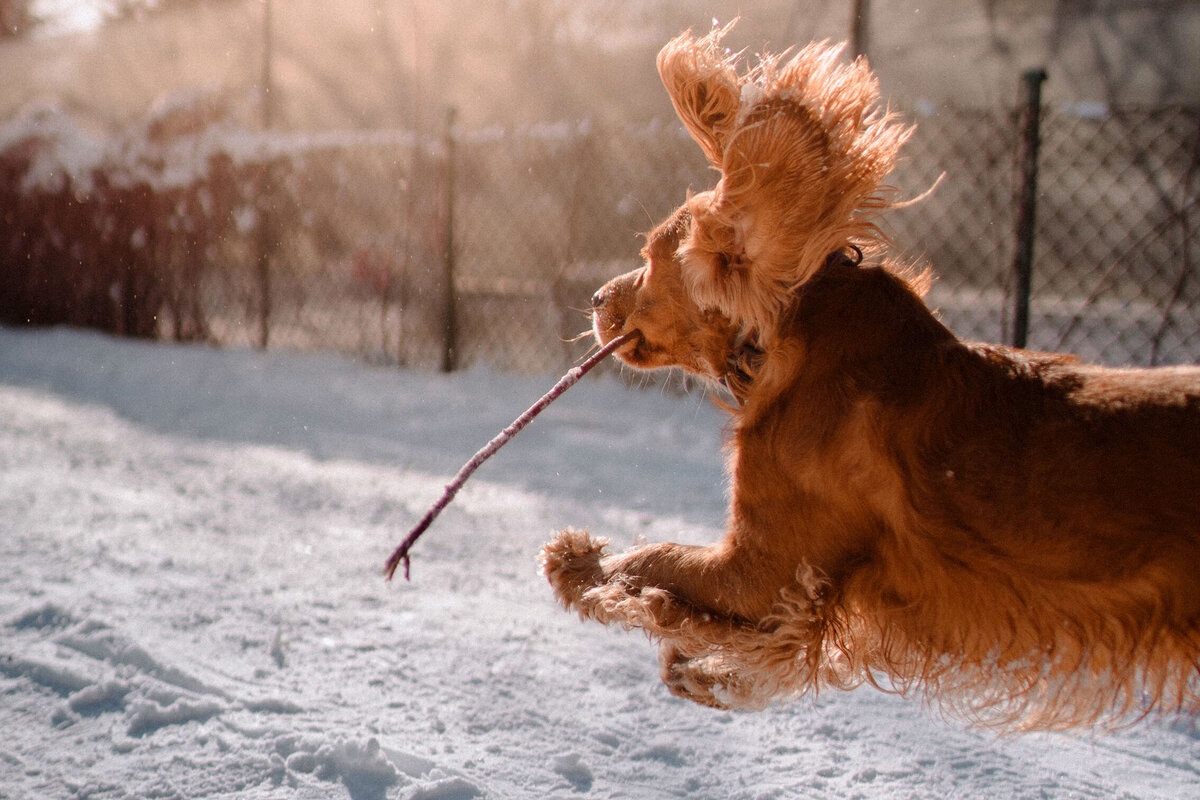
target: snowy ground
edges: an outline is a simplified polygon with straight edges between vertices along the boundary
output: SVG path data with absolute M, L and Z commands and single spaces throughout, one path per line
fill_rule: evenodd
M 1113 735 L 995 737 L 944 721 L 910 700 L 861 689 L 747 715 L 715 712 L 671 698 L 657 681 L 654 651 L 642 637 L 584 624 L 555 606 L 535 564 L 538 547 L 556 527 L 585 524 L 623 546 L 637 536 L 703 541 L 716 537 L 722 514 L 718 413 L 701 400 L 625 390 L 615 379 L 586 379 L 483 468 L 417 547 L 411 584 L 383 582 L 379 571 L 388 553 L 468 455 L 538 396 L 555 376 L 533 381 L 475 371 L 450 377 L 365 367 L 332 358 L 121 342 L 82 332 L 0 333 L 0 798 L 545 798 L 1200 798 L 1200 735 L 1193 720 L 1155 720 Z

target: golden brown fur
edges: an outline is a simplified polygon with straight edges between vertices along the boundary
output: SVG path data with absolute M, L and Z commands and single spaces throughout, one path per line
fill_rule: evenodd
M 727 535 L 711 547 L 653 544 L 610 555 L 585 532 L 567 529 L 543 549 L 543 567 L 559 599 L 588 618 L 643 629 L 659 640 L 663 680 L 675 694 L 715 707 L 760 707 L 774 697 L 868 682 L 889 690 L 919 692 L 978 723 L 1013 728 L 1049 728 L 1126 719 L 1130 713 L 1196 708 L 1200 653 L 1200 369 L 1121 370 L 1084 365 L 1072 358 L 962 342 L 937 321 L 903 273 L 886 260 L 872 219 L 889 204 L 880 188 L 908 131 L 876 108 L 877 87 L 865 63 L 839 64 L 837 48 L 813 46 L 740 75 L 715 32 L 703 38 L 679 36 L 659 54 L 660 72 L 681 117 L 721 176 L 713 190 L 693 196 L 649 236 L 643 267 L 608 283 L 594 298 L 594 329 L 601 342 L 633 329 L 642 336 L 617 354 L 636 368 L 680 367 L 729 388 L 732 422 L 728 469 L 732 486 Z M 855 246 L 873 254 L 874 265 L 857 264 Z

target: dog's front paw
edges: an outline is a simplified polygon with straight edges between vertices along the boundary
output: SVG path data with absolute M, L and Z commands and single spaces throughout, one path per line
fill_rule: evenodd
M 731 708 L 727 691 L 736 680 L 733 674 L 727 669 L 717 668 L 712 657 L 694 657 L 685 653 L 670 640 L 662 640 L 659 651 L 660 675 L 664 684 L 673 695 L 709 707 L 723 710 Z
M 593 539 L 586 531 L 568 528 L 561 531 L 541 549 L 540 560 L 543 573 L 549 581 L 558 600 L 568 608 L 578 608 L 584 592 L 605 582 L 605 577 L 600 562 L 603 550 L 609 542 L 602 538 Z

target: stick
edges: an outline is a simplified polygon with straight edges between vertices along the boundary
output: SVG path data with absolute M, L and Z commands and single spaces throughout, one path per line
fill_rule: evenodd
M 474 472 L 548 406 L 594 367 L 621 346 L 640 335 L 635 331 L 615 338 L 579 365 L 569 370 L 548 392 L 477 452 L 459 471 L 440 497 L 390 556 L 384 570 L 387 580 L 391 580 L 398 566 L 403 562 L 405 579 L 410 580 L 410 550 L 417 540 L 451 501 Z

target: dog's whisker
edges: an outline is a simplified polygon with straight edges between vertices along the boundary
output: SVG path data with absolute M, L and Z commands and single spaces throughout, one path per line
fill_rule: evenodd
M 585 330 L 573 336 L 566 338 L 564 341 L 568 343 L 572 343 L 584 340 L 593 336 L 591 329 Z

